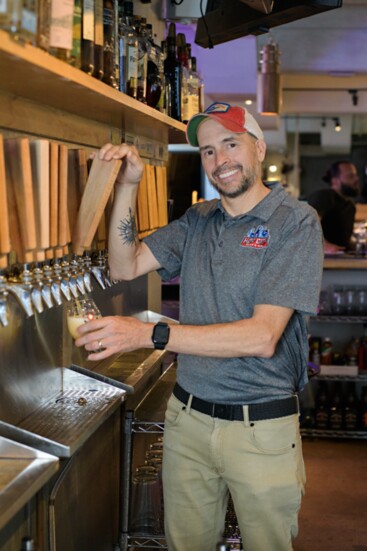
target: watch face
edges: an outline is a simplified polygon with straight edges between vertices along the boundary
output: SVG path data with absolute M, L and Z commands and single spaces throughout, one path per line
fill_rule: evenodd
M 168 325 L 166 323 L 162 323 L 160 322 L 154 326 L 152 338 L 152 340 L 156 348 L 163 349 L 164 347 L 168 342 L 170 329 Z

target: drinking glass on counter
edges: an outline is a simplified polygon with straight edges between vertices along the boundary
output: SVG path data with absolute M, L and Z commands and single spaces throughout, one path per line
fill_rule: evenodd
M 81 298 L 79 299 L 75 299 L 67 304 L 67 324 L 69 332 L 74 339 L 78 339 L 77 329 L 79 326 L 92 320 L 102 317 L 101 313 L 99 309 L 92 298 Z

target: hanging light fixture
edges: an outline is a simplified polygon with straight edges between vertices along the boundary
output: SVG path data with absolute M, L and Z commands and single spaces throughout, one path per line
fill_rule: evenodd
M 260 72 L 258 73 L 257 90 L 257 100 L 258 112 L 264 115 L 280 115 L 282 100 L 280 65 L 280 53 L 278 45 L 271 39 L 268 44 L 264 45 L 260 51 Z
M 335 132 L 340 132 L 342 129 L 339 118 L 334 118 L 335 126 Z

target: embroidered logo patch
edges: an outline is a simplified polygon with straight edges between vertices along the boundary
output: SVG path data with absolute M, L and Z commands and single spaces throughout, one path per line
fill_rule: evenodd
M 253 227 L 244 237 L 240 245 L 244 247 L 261 248 L 265 248 L 268 246 L 268 242 L 270 237 L 269 231 L 267 227 L 260 224 L 257 228 Z

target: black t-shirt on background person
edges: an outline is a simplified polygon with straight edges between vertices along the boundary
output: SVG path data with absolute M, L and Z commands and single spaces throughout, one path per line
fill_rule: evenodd
M 321 220 L 324 238 L 329 242 L 342 247 L 348 247 L 353 230 L 356 208 L 352 200 L 344 197 L 333 189 L 321 189 L 311 194 L 307 200 L 310 205 L 317 210 Z

